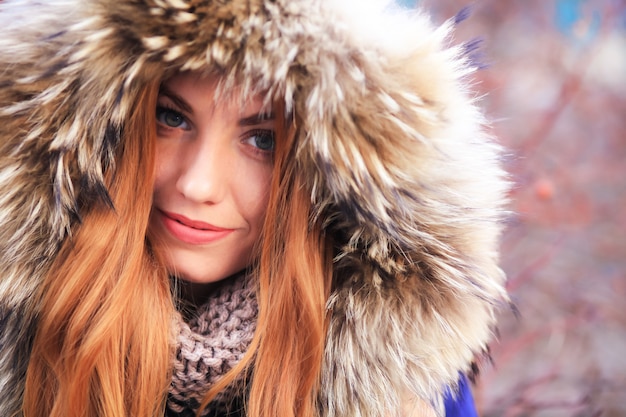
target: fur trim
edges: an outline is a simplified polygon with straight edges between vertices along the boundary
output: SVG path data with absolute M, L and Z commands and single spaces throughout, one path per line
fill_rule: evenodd
M 225 75 L 223 88 L 238 84 L 246 91 L 265 91 L 268 101 L 281 96 L 299 122 L 297 164 L 309 177 L 316 214 L 325 220 L 327 229 L 342 239 L 336 266 L 339 279 L 327 306 L 331 315 L 320 401 L 321 416 L 380 416 L 397 407 L 400 392 L 440 404 L 442 394 L 485 348 L 495 322 L 494 309 L 507 299 L 498 265 L 497 243 L 507 182 L 498 161 L 500 151 L 485 132 L 484 121 L 465 80 L 472 69 L 462 46 L 450 46 L 452 22 L 436 29 L 422 13 L 398 12 L 382 1 L 284 0 L 122 0 L 114 2 L 102 0 L 3 0 L 0 5 L 0 145 L 0 326 L 0 409 L 4 415 L 17 411 L 37 303 L 31 297 L 79 212 L 78 206 L 108 200 L 102 171 L 114 168 L 113 153 L 138 92 L 151 80 L 182 70 L 221 70 Z

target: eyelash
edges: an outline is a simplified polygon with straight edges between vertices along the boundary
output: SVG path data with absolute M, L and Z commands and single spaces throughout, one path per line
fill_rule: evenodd
M 275 136 L 274 131 L 265 129 L 255 129 L 247 132 L 242 140 L 242 143 L 247 144 L 251 146 L 251 151 L 258 155 L 263 156 L 270 156 L 274 154 L 275 146 Z M 249 144 L 248 141 L 258 136 L 267 136 L 271 137 L 272 141 L 272 149 L 263 149 L 255 145 Z
M 241 142 L 249 146 L 250 151 L 254 153 L 257 156 L 265 158 L 273 156 L 275 148 L 275 134 L 273 130 L 263 129 L 253 129 L 253 130 L 246 132 Z M 166 104 L 158 104 L 156 108 L 156 119 L 160 128 L 167 129 L 180 129 L 187 130 L 191 127 L 171 126 L 159 118 L 165 113 L 168 112 L 181 119 L 181 124 L 190 124 L 182 113 L 182 112 L 171 106 Z M 263 149 L 254 144 L 247 143 L 248 141 L 257 136 L 270 136 L 272 139 L 272 149 Z
M 178 110 L 172 107 L 167 105 L 163 105 L 159 104 L 156 108 L 156 119 L 158 124 L 163 127 L 169 129 L 179 129 L 188 130 L 190 127 L 180 127 L 184 124 L 189 125 L 189 123 L 184 115 Z M 180 118 L 181 120 L 181 125 L 177 126 L 170 126 L 159 118 L 166 112 L 168 112 Z

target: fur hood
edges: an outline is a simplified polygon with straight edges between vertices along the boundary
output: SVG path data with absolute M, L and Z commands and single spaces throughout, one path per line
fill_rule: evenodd
M 442 394 L 485 348 L 492 335 L 495 308 L 507 300 L 497 254 L 506 181 L 499 164 L 500 151 L 485 131 L 484 120 L 468 87 L 467 75 L 474 71 L 465 46 L 451 44 L 452 21 L 436 28 L 423 13 L 399 11 L 381 1 L 287 0 L 2 0 L 0 7 L 0 315 L 0 415 L 12 415 L 19 402 L 37 307 L 30 299 L 79 213 L 77 207 L 106 197 L 102 172 L 114 168 L 113 154 L 139 91 L 151 81 L 181 70 L 219 68 L 225 75 L 225 82 L 242 85 L 245 91 L 262 90 L 270 98 L 281 97 L 299 122 L 298 164 L 310 180 L 316 212 L 328 219 L 328 229 L 345 239 L 335 265 L 341 276 L 327 304 L 331 318 L 322 379 L 321 416 L 380 416 L 404 391 L 440 405 Z

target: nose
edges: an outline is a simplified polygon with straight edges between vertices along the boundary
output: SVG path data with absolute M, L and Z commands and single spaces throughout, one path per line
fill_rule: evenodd
M 178 191 L 183 194 L 186 198 L 195 202 L 211 204 L 219 203 L 224 197 L 227 188 L 229 160 L 226 147 L 220 139 L 205 133 L 204 137 L 199 135 L 187 148 L 176 184 Z

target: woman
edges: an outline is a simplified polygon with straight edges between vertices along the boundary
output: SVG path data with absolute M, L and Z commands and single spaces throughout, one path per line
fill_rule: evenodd
M 497 262 L 497 247 L 506 181 L 498 163 L 499 149 L 490 141 L 464 77 L 473 70 L 463 46 L 449 46 L 450 23 L 436 30 L 423 14 L 408 15 L 361 2 L 348 9 L 329 0 L 138 1 L 60 0 L 45 2 L 10 0 L 1 2 L 0 80 L 0 272 L 0 410 L 7 416 L 142 416 L 240 413 L 251 416 L 405 416 L 442 414 L 445 395 L 456 392 L 491 337 L 495 308 L 507 300 Z

